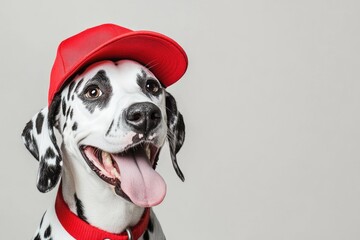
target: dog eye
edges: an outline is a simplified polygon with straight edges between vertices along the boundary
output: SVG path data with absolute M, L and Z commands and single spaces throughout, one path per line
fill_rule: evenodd
M 161 87 L 159 83 L 157 83 L 159 82 L 153 79 L 149 79 L 149 81 L 148 79 L 145 86 L 147 91 L 152 94 L 154 95 L 158 95 L 161 91 Z
M 89 99 L 94 99 L 98 98 L 103 94 L 99 87 L 95 85 L 91 85 L 87 87 L 85 91 L 85 97 Z

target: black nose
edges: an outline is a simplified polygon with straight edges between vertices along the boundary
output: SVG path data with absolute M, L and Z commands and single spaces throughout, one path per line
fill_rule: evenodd
M 139 133 L 147 134 L 158 126 L 161 120 L 161 112 L 159 108 L 155 105 L 152 103 L 146 102 L 142 102 L 140 103 L 136 103 L 129 106 L 125 113 L 125 119 L 128 125 L 135 131 Z

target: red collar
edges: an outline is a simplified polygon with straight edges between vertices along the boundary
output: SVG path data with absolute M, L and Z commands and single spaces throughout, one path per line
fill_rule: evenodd
M 89 224 L 81 219 L 71 211 L 65 202 L 63 198 L 61 188 L 59 188 L 58 193 L 56 198 L 55 207 L 56 214 L 61 224 L 68 233 L 74 238 L 78 240 L 85 240 L 89 239 L 94 240 L 101 240 L 105 239 L 114 240 L 129 240 L 128 235 L 126 231 L 119 234 L 115 234 L 108 232 L 102 230 Z M 148 225 L 150 214 L 150 209 L 146 208 L 142 217 L 137 225 L 129 229 L 132 235 L 132 239 L 137 240 L 145 231 Z

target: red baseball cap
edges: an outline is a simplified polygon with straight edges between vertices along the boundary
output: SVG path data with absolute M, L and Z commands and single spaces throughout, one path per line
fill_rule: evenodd
M 179 44 L 172 39 L 159 33 L 150 31 L 135 31 L 113 24 L 103 24 L 83 31 L 61 42 L 58 48 L 56 57 L 51 72 L 48 96 L 48 104 L 50 105 L 56 93 L 60 91 L 65 82 L 80 70 L 95 62 L 103 60 L 111 60 L 130 59 L 149 67 L 153 73 L 166 88 L 180 79 L 186 71 L 188 63 L 187 56 L 185 52 Z

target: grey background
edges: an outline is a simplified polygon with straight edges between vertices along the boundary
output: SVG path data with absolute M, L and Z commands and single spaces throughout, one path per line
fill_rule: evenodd
M 0 239 L 31 239 L 45 209 L 53 202 L 55 191 L 43 195 L 35 187 L 37 163 L 22 145 L 20 134 L 26 122 L 46 104 L 49 73 L 60 41 L 86 28 L 110 21 L 134 29 L 146 29 L 161 32 L 177 40 L 187 51 L 190 63 L 188 72 L 180 82 L 169 89 L 176 97 L 187 124 L 187 139 L 178 159 L 188 180 L 182 184 L 173 171 L 167 151 L 162 154 L 159 169 L 169 185 L 166 200 L 155 209 L 169 240 L 191 239 L 300 239 L 360 239 L 360 126 L 359 62 L 360 48 L 360 1 L 340 0 L 268 1 L 264 0 L 244 1 L 231 0 L 153 1 L 88 0 L 84 1 L 17 0 L 2 2 L 0 12 L 1 123 L 0 128 L 1 171 L 0 178 Z

